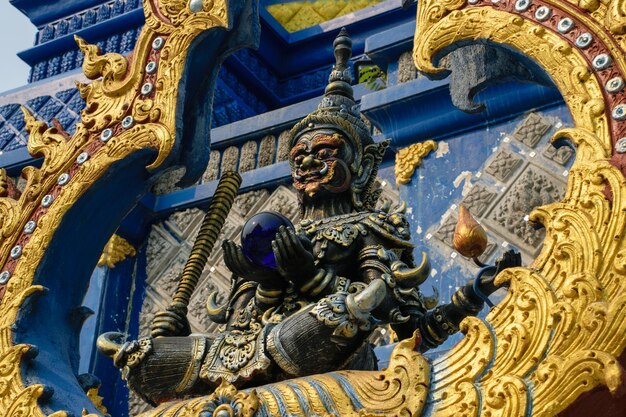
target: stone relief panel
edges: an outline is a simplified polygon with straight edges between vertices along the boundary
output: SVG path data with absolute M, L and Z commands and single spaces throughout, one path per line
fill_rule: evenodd
M 237 196 L 234 204 L 234 208 L 239 211 L 240 215 L 247 219 L 252 213 L 258 212 L 257 207 L 269 198 L 270 194 L 266 189 L 262 189 L 253 191 Z
M 298 208 L 298 201 L 296 193 L 290 188 L 284 186 L 280 186 L 275 190 L 267 201 L 259 209 L 259 211 L 267 211 L 269 210 L 278 212 L 289 218 L 295 225 L 300 219 L 300 214 Z
M 540 142 L 543 137 L 551 128 L 551 124 L 544 118 L 540 115 L 535 113 L 531 113 L 517 128 L 513 134 L 515 138 L 529 147 L 533 148 Z
M 555 162 L 564 167 L 571 159 L 575 153 L 573 149 L 568 146 L 563 146 L 557 149 L 556 147 L 551 144 L 547 144 L 543 153 L 543 156 L 550 160 Z
M 408 51 L 401 54 L 398 61 L 398 84 L 404 83 L 413 80 L 417 78 L 417 69 L 415 65 L 411 51 Z
M 221 172 L 233 171 L 237 171 L 237 167 L 239 158 L 239 150 L 236 146 L 231 146 L 225 150 L 222 157 L 221 168 Z
M 284 130 L 286 131 L 281 132 L 278 139 L 278 143 L 277 156 L 276 161 L 278 162 L 287 161 L 289 156 L 289 145 L 288 140 L 289 130 Z
M 173 295 L 175 291 L 186 261 L 190 253 L 191 249 L 188 245 L 183 245 L 176 255 L 176 257 L 168 264 L 163 273 L 155 274 L 151 277 L 148 277 L 147 281 L 151 288 L 164 299 Z
M 177 212 L 172 215 L 166 220 L 166 224 L 178 235 L 182 237 L 187 241 L 194 230 L 198 219 L 203 218 L 204 214 L 201 209 L 192 208 L 178 212 Z
M 152 408 L 150 405 L 145 402 L 137 395 L 133 392 L 129 390 L 129 416 L 136 416 L 149 410 Z
M 255 169 L 256 165 L 257 152 L 258 150 L 257 143 L 254 141 L 247 141 L 243 146 L 241 150 L 241 157 L 239 165 L 239 172 L 246 172 Z
M 462 200 L 462 204 L 475 216 L 481 216 L 484 214 L 490 203 L 496 197 L 497 193 L 489 188 L 482 184 L 476 184 L 468 193 L 466 197 Z
M 458 213 L 452 210 L 437 229 L 434 235 L 435 237 L 452 248 L 454 232 L 457 223 Z
M 258 161 L 258 168 L 263 167 L 271 165 L 274 161 L 276 150 L 276 139 L 273 135 L 269 135 L 264 137 L 261 141 L 259 148 Z
M 204 183 L 216 180 L 219 178 L 220 166 L 221 156 L 220 152 L 216 150 L 211 150 L 210 157 L 207 169 L 203 175 L 202 182 Z
M 520 247 L 533 254 L 537 252 L 546 233 L 534 229 L 527 221 L 527 216 L 533 208 L 557 201 L 563 198 L 565 189 L 565 182 L 559 179 L 536 165 L 530 164 L 507 191 L 485 220 L 495 225 L 495 230 L 500 233 Z
M 488 166 L 485 171 L 490 175 L 502 182 L 506 182 L 516 169 L 521 165 L 523 161 L 521 157 L 517 156 L 511 152 L 506 150 L 502 150 L 497 155 L 493 161 Z
M 198 292 L 190 304 L 189 309 L 189 318 L 192 329 L 195 332 L 211 332 L 216 331 L 219 325 L 209 320 L 206 309 L 206 302 L 210 294 L 214 292 L 218 293 L 217 302 L 221 304 L 226 300 L 226 294 L 229 289 L 219 288 L 218 289 L 217 282 L 225 282 L 224 277 L 217 277 L 216 274 L 207 274 L 206 279 L 201 281 L 198 287 Z
M 177 254 L 179 243 L 175 238 L 164 229 L 162 225 L 154 225 L 148 239 L 148 244 L 146 252 L 147 262 L 147 271 L 148 279 L 159 271 L 162 271 L 167 263 Z
M 509 131 L 499 132 L 500 138 L 492 149 L 492 153 L 477 171 L 468 172 L 461 196 L 452 201 L 438 223 L 430 226 L 424 236 L 424 241 L 446 261 L 443 270 L 457 265 L 469 273 L 477 272 L 477 266 L 471 261 L 457 255 L 451 245 L 458 216 L 458 204 L 464 204 L 487 232 L 489 243 L 486 251 L 479 259 L 485 263 L 491 263 L 503 252 L 512 246 L 521 252 L 525 262 L 530 262 L 540 250 L 545 234 L 543 230 L 537 230 L 529 224 L 527 215 L 536 207 L 552 203 L 561 199 L 564 195 L 569 164 L 573 159 L 574 150 L 567 146 L 557 149 L 548 141 L 552 134 L 563 126 L 561 119 L 543 114 L 531 113 L 516 125 L 512 123 Z

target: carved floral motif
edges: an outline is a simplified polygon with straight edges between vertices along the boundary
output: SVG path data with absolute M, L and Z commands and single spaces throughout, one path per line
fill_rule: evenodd
M 406 184 L 410 181 L 412 176 L 415 171 L 421 164 L 423 159 L 430 154 L 433 150 L 437 149 L 437 142 L 430 140 L 427 141 L 413 144 L 403 149 L 399 150 L 396 156 L 395 170 L 396 180 L 397 184 Z

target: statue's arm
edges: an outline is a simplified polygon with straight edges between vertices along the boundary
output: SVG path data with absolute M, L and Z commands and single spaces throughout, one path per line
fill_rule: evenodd
M 440 305 L 431 310 L 410 308 L 402 311 L 411 318 L 406 322 L 392 325 L 399 338 L 403 339 L 411 336 L 416 329 L 420 331 L 422 342 L 420 349 L 424 351 L 437 347 L 446 341 L 450 335 L 457 333 L 461 322 L 468 316 L 476 316 L 484 306 L 484 297 L 490 295 L 499 288 L 493 282 L 498 273 L 507 268 L 520 266 L 522 260 L 518 252 L 510 251 L 505 253 L 501 259 L 497 261 L 495 271 L 488 275 L 479 277 L 477 283 L 473 281 L 458 289 L 453 295 L 450 303 Z

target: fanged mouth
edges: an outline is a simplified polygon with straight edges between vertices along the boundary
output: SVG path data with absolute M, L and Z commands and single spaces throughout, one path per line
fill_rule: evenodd
M 294 179 L 301 182 L 312 179 L 316 179 L 322 177 L 328 173 L 329 168 L 327 163 L 323 161 L 323 166 L 319 171 L 307 172 L 307 173 L 303 175 L 299 175 L 296 173 L 294 173 Z M 298 171 L 295 172 L 299 172 L 299 169 Z

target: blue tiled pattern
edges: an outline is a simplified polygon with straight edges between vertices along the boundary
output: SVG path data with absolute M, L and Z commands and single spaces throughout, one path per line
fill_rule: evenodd
M 58 120 L 63 127 L 71 134 L 74 132 L 75 125 L 79 120 L 79 115 L 84 103 L 80 97 L 77 89 L 74 88 L 57 93 L 55 96 L 42 96 L 28 101 L 26 105 L 33 113 L 36 117 L 49 123 L 51 122 L 53 118 Z M 26 145 L 27 137 L 23 115 L 18 104 L 9 104 L 0 107 L 0 150 L 5 151 L 9 151 L 17 149 Z
M 41 44 L 80 30 L 109 19 L 139 8 L 141 4 L 139 0 L 117 0 L 106 2 L 100 5 L 65 18 L 48 24 L 40 28 L 36 44 Z
M 316 70 L 283 80 L 279 80 L 268 67 L 254 52 L 249 49 L 243 49 L 235 53 L 234 56 L 241 64 L 247 68 L 252 69 L 255 75 L 268 90 L 273 91 L 280 99 L 287 99 L 294 96 L 324 88 L 328 82 L 328 77 L 332 68 L 330 65 Z

